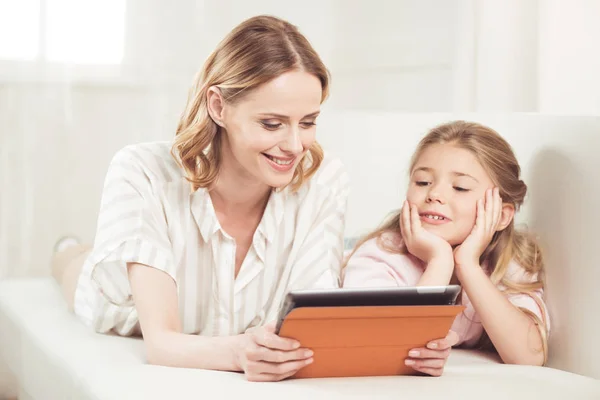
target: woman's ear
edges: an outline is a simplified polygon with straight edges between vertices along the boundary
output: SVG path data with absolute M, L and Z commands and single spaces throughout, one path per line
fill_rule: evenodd
M 217 125 L 224 127 L 223 118 L 223 113 L 224 101 L 221 93 L 218 87 L 212 86 L 208 89 L 207 96 L 207 106 L 208 112 L 210 116 Z
M 515 211 L 515 207 L 511 204 L 503 203 L 499 221 L 497 226 L 496 231 L 501 231 L 503 230 L 510 224 L 514 217 Z

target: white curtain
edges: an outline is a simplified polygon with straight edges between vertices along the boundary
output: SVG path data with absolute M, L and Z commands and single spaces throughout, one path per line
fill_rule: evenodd
M 70 0 L 35 0 L 41 4 L 39 46 L 32 60 L 5 59 L 0 62 L 0 277 L 47 274 L 53 243 L 62 234 L 76 234 L 86 241 L 92 240 L 103 177 L 110 158 L 117 149 L 129 143 L 145 140 L 160 140 L 172 137 L 179 112 L 184 105 L 189 83 L 204 54 L 197 44 L 201 35 L 195 29 L 201 25 L 202 16 L 195 1 L 153 2 L 132 0 L 88 1 L 81 8 L 81 2 Z M 12 1 L 2 3 L 5 11 L 19 11 Z M 77 47 L 78 31 L 80 36 L 86 36 L 85 47 Z M 24 22 L 32 15 L 20 14 Z M 99 49 L 94 60 L 93 46 Z M 94 31 L 86 27 L 86 23 L 93 25 Z

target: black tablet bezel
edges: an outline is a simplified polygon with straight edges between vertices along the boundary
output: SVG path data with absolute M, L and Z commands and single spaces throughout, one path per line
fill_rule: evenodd
M 382 288 L 355 288 L 323 289 L 292 291 L 287 294 L 278 314 L 276 333 L 278 333 L 285 318 L 293 309 L 304 307 L 335 307 L 358 306 L 427 306 L 454 305 L 461 290 L 460 285 L 448 285 L 446 286 L 404 287 Z

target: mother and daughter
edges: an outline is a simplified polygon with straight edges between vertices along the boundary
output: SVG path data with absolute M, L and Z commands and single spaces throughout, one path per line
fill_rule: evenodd
M 406 363 L 421 373 L 440 376 L 452 346 L 494 348 L 505 363 L 543 365 L 547 356 L 548 315 L 543 301 L 542 260 L 538 245 L 528 234 L 515 230 L 514 217 L 528 189 L 520 177 L 520 167 L 508 143 L 489 127 L 457 120 L 434 128 L 421 140 L 410 162 L 410 182 L 401 209 L 378 230 L 368 235 L 344 258 L 343 237 L 349 181 L 340 162 L 325 155 L 315 138 L 317 117 L 329 91 L 329 73 L 316 52 L 295 26 L 274 17 L 260 16 L 245 21 L 230 32 L 211 54 L 196 78 L 173 141 L 126 146 L 113 157 L 105 180 L 94 246 L 85 246 L 70 236 L 57 241 L 52 269 L 72 312 L 92 330 L 127 335 L 143 335 L 148 362 L 159 365 L 244 372 L 250 381 L 276 381 L 285 379 L 312 362 L 312 352 L 293 340 L 276 335 L 274 321 L 283 298 L 291 290 L 325 288 L 447 285 L 454 282 L 463 286 L 458 302 L 467 307 L 455 320 L 449 335 L 410 352 Z

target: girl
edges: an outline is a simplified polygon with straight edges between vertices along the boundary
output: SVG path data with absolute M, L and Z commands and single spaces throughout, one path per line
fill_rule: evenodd
M 520 177 L 520 167 L 509 144 L 492 129 L 475 123 L 456 121 L 433 128 L 420 142 L 410 164 L 410 181 L 406 199 L 401 209 L 384 225 L 361 241 L 350 256 L 342 273 L 344 287 L 431 286 L 458 283 L 463 289 L 458 302 L 467 307 L 454 321 L 451 330 L 458 334 L 457 346 L 475 347 L 489 340 L 505 363 L 543 365 L 547 357 L 548 315 L 543 301 L 542 260 L 538 245 L 528 234 L 515 229 L 513 216 L 523 202 L 527 189 Z M 407 364 L 424 373 L 440 376 L 445 360 L 433 354 L 430 360 L 407 358 Z M 429 349 L 416 349 L 408 355 L 420 353 L 422 357 Z

